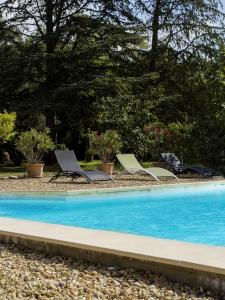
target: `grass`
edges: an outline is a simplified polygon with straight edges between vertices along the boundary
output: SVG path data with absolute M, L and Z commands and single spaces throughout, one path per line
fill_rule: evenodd
M 96 170 L 98 166 L 101 162 L 100 160 L 94 160 L 90 162 L 81 161 L 79 162 L 81 167 L 82 168 L 86 170 Z
M 8 167 L 0 167 L 0 177 L 18 176 L 22 176 L 26 174 L 25 167 L 19 166 L 13 167 L 15 166 L 12 166 Z M 51 166 L 50 169 L 47 165 L 44 170 L 44 176 L 52 176 L 56 173 L 57 169 L 53 170 Z
M 8 166 L 0 165 L 0 177 L 17 176 L 21 176 L 25 175 L 25 167 L 23 166 Z M 79 162 L 81 166 L 84 170 L 96 170 L 101 162 L 100 160 L 94 160 L 90 162 L 80 161 Z M 57 165 L 53 165 L 49 166 L 45 166 L 44 169 L 44 176 L 53 176 L 58 170 L 58 169 Z M 154 163 L 150 162 L 143 162 L 142 164 L 144 168 L 146 168 L 154 166 Z M 122 168 L 119 164 L 115 164 L 114 169 L 115 170 L 119 171 L 123 169 Z
M 22 176 L 26 174 L 24 166 L 8 166 L 0 165 L 0 177 L 18 176 Z M 80 161 L 80 166 L 86 170 L 95 170 L 100 163 L 100 161 L 99 160 L 95 160 L 91 162 Z M 44 169 L 44 176 L 53 176 L 58 170 L 58 169 L 57 165 L 53 165 L 49 166 L 45 166 Z

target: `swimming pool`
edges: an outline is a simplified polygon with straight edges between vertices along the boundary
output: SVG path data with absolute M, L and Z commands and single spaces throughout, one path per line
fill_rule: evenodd
M 149 190 L 109 193 L 71 194 L 70 193 L 58 194 L 0 194 L 0 217 L 8 217 L 20 219 L 38 221 L 72 226 L 114 231 L 169 239 L 199 243 L 213 245 L 218 245 L 225 246 L 225 184 L 214 184 L 190 185 L 185 185 L 179 186 L 154 188 Z

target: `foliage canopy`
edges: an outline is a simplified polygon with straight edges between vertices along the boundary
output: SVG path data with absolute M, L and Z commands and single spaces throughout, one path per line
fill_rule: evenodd
M 45 116 L 46 126 L 50 128 L 52 139 L 78 150 L 81 157 L 87 145 L 82 135 L 90 130 L 102 133 L 110 130 L 118 132 L 123 141 L 122 151 L 134 152 L 139 158 L 159 159 L 159 151 L 183 152 L 186 159 L 207 160 L 209 164 L 221 164 L 224 154 L 225 120 L 224 85 L 225 81 L 224 14 L 221 10 L 221 2 L 214 0 L 190 1 L 175 0 L 171 1 L 159 0 L 51 0 L 47 1 L 5 0 L 0 3 L 0 73 L 0 110 L 16 111 L 18 130 L 26 130 L 33 127 L 38 129 L 38 119 L 41 114 Z M 149 125 L 151 130 L 145 131 Z

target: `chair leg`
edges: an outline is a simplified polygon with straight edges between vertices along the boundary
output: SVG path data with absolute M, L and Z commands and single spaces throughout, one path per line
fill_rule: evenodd
M 86 177 L 83 173 L 79 174 L 78 172 L 78 174 L 71 176 L 73 177 L 72 180 L 77 178 L 81 177 L 85 178 L 88 182 L 88 183 L 92 183 L 92 181 L 87 175 Z
M 61 174 L 61 172 L 58 173 L 52 177 L 49 181 L 50 182 L 52 182 L 56 180 Z
M 115 180 L 121 176 L 125 174 L 126 174 L 127 171 L 125 170 L 123 170 L 119 172 L 115 175 Z M 114 182 L 115 182 L 112 178 L 110 179 Z
M 90 184 L 94 182 L 87 177 L 83 177 L 88 181 L 89 185 Z
M 81 176 L 75 175 L 77 176 L 72 176 L 71 182 L 72 181 L 80 177 Z

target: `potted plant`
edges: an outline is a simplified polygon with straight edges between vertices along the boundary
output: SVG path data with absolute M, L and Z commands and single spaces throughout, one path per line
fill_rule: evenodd
M 113 169 L 113 164 L 112 159 L 114 158 L 115 154 L 119 152 L 119 151 L 122 147 L 122 142 L 121 137 L 117 131 L 113 130 L 108 130 L 104 133 L 99 134 L 96 132 L 92 132 L 91 135 L 91 142 L 90 146 L 94 153 L 98 155 L 102 163 L 99 165 L 99 169 L 110 175 L 112 175 Z
M 43 177 L 43 169 L 44 165 L 42 161 L 43 155 L 49 151 L 54 149 L 54 144 L 50 137 L 48 136 L 47 131 L 43 132 L 40 132 L 35 129 L 31 129 L 30 131 L 22 132 L 19 137 L 16 141 L 16 147 L 24 156 L 27 162 L 25 165 L 27 172 L 27 176 L 33 178 L 38 178 Z

